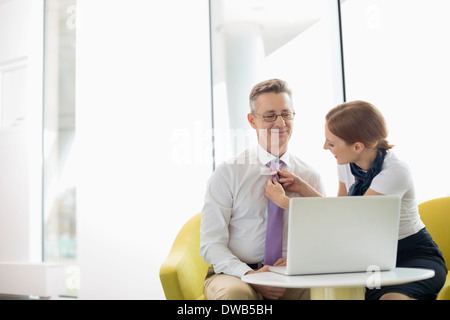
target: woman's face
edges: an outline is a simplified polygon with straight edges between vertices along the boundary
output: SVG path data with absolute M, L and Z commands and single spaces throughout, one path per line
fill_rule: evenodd
M 356 156 L 354 145 L 349 145 L 342 139 L 336 136 L 329 130 L 327 125 L 325 125 L 325 137 L 326 139 L 324 145 L 324 149 L 329 150 L 335 157 L 339 165 L 347 164 L 356 161 L 357 154 Z

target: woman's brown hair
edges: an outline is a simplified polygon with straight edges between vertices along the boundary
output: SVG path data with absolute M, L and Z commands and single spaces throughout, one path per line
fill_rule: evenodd
M 341 104 L 330 110 L 326 116 L 326 120 L 327 126 L 331 133 L 345 141 L 349 145 L 359 142 L 363 143 L 366 148 L 374 149 L 376 148 L 388 150 L 394 147 L 386 140 L 388 132 L 384 118 L 380 111 L 373 105 L 365 101 L 358 100 Z

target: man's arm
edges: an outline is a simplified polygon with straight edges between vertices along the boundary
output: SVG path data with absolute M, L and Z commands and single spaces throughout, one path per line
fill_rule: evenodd
M 223 273 L 240 277 L 252 269 L 246 264 L 239 260 L 228 248 L 229 236 L 229 225 L 232 215 L 233 197 L 233 193 L 231 185 L 231 174 L 226 166 L 219 166 L 209 180 L 205 197 L 205 202 L 202 211 L 202 216 L 200 232 L 201 237 L 200 242 L 200 254 L 206 263 L 212 264 L 216 273 Z

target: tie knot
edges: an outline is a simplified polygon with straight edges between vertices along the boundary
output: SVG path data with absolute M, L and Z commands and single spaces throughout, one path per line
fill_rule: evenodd
M 273 171 L 277 171 L 281 166 L 284 162 L 281 160 L 277 158 L 278 159 L 273 160 L 265 165 L 270 168 Z

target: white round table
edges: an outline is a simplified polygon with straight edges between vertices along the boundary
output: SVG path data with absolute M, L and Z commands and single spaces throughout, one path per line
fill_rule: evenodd
M 383 286 L 407 283 L 432 278 L 435 274 L 433 270 L 412 268 L 395 268 L 388 271 L 382 271 L 347 273 L 327 274 L 288 276 L 272 272 L 264 272 L 245 275 L 241 278 L 244 282 L 261 285 L 277 287 L 292 288 L 311 288 L 311 300 L 364 300 L 365 291 L 365 287 L 376 288 Z

